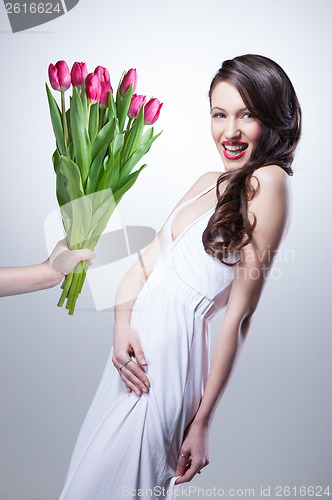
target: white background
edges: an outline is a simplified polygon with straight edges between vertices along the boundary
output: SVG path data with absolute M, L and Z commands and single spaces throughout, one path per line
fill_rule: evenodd
M 76 61 L 86 61 L 90 72 L 99 64 L 109 68 L 114 89 L 123 70 L 136 66 L 139 77 L 138 92 L 157 97 L 165 103 L 156 129 L 164 131 L 146 158 L 148 165 L 135 186 L 120 203 L 119 210 L 124 224 L 150 226 L 158 230 L 179 199 L 202 173 L 223 168 L 211 138 L 207 94 L 211 78 L 223 60 L 245 53 L 258 53 L 275 59 L 288 73 L 297 91 L 304 115 L 303 137 L 294 165 L 293 189 L 294 203 L 292 227 L 280 250 L 280 261 L 275 264 L 281 275 L 267 283 L 238 367 L 217 412 L 212 430 L 210 465 L 192 482 L 206 488 L 255 488 L 258 499 L 261 486 L 271 486 L 271 498 L 276 485 L 295 487 L 309 485 L 326 487 L 331 481 L 332 460 L 331 401 L 330 265 L 331 131 L 331 24 L 332 5 L 329 0 L 254 0 L 250 1 L 198 0 L 139 1 L 80 0 L 79 4 L 63 17 L 29 31 L 12 35 L 3 3 L 0 7 L 1 76 L 0 81 L 1 117 L 1 171 L 0 194 L 1 226 L 0 266 L 25 265 L 41 262 L 47 258 L 43 221 L 56 207 L 54 174 L 51 161 L 54 144 L 45 90 L 48 64 L 64 58 L 71 65 Z M 0 299 L 0 500 L 54 500 L 58 498 L 78 431 L 95 391 L 111 347 L 113 315 L 111 310 L 96 312 L 87 287 L 79 309 L 73 318 L 55 306 L 60 292 L 59 288 L 31 294 Z M 220 322 L 220 317 L 213 330 L 215 340 Z

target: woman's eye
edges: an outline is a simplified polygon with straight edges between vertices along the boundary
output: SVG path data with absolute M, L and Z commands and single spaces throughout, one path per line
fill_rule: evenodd
M 243 114 L 244 115 L 241 115 L 247 119 L 253 119 L 254 117 L 251 113 L 247 112 Z
M 216 113 L 215 113 L 211 116 L 214 118 L 225 118 L 225 114 L 220 112 Z

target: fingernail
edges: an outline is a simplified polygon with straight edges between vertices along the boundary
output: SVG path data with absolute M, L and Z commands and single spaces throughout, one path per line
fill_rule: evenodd
M 148 393 L 148 389 L 145 387 L 143 388 L 142 389 L 144 393 Z
M 142 365 L 146 365 L 147 363 L 146 359 L 144 357 L 142 358 L 141 359 L 141 363 Z

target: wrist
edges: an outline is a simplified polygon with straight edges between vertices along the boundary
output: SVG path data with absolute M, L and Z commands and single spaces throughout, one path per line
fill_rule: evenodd
M 49 288 L 53 287 L 57 285 L 61 282 L 64 277 L 64 276 L 53 268 L 49 259 L 48 259 L 41 264 L 39 264 L 39 266 L 41 271 L 41 275 L 43 280 L 44 286 L 44 288 Z
M 191 424 L 191 428 L 192 426 L 196 428 L 197 428 L 201 431 L 210 431 L 210 428 L 213 420 L 207 417 L 199 416 L 201 415 L 197 414 L 196 415 Z
M 114 323 L 113 332 L 116 333 L 120 333 L 129 328 L 130 328 L 130 322 L 126 320 L 123 320 L 119 321 L 115 321 Z

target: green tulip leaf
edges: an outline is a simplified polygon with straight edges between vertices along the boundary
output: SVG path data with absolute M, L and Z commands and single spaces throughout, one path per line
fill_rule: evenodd
M 72 142 L 72 138 L 70 122 L 70 107 L 69 107 L 66 112 L 66 117 L 68 132 L 69 142 Z
M 97 189 L 98 184 L 100 181 L 104 173 L 104 158 L 105 152 L 104 150 L 100 150 L 90 167 L 88 179 L 87 180 L 85 192 L 88 194 L 94 193 Z
M 52 155 L 52 160 L 54 168 L 55 173 L 57 174 L 59 170 L 60 160 L 61 162 L 61 156 L 58 150 L 57 148 Z
M 74 156 L 74 149 L 73 142 L 71 141 L 68 146 L 68 147 L 66 151 L 66 156 L 69 158 L 73 158 Z
M 97 191 L 105 189 L 113 189 L 117 184 L 119 179 L 120 169 L 120 157 L 124 141 L 124 133 L 117 133 L 114 138 L 109 147 L 109 159 L 106 166 L 104 162 L 104 173 L 98 185 Z
M 56 178 L 56 192 L 57 200 L 59 204 L 60 207 L 70 202 L 70 197 L 67 190 L 66 179 L 60 172 L 58 172 Z
M 119 127 L 120 131 L 123 131 L 125 122 L 129 108 L 133 93 L 133 85 L 132 83 L 124 96 L 122 96 L 118 90 L 116 102 L 118 121 L 119 119 Z
M 84 192 L 82 182 L 80 170 L 77 164 L 70 159 L 65 156 L 61 155 L 59 167 L 59 172 L 64 179 L 64 183 L 70 200 L 74 200 L 79 197 L 84 196 Z
M 84 124 L 85 122 L 85 115 L 78 90 L 74 86 L 71 107 L 71 113 L 70 117 L 74 152 L 74 158 L 80 170 L 83 186 L 85 185 L 88 176 L 90 163 L 91 163 L 91 146 L 88 132 Z
M 82 244 L 87 238 L 90 231 L 92 212 L 92 204 L 89 196 L 82 196 L 66 204 L 61 207 L 61 212 L 64 224 L 67 229 L 67 240 L 69 248 L 72 249 L 81 248 Z
M 144 164 L 136 171 L 130 174 L 127 179 L 125 184 L 123 185 L 119 188 L 117 187 L 116 191 L 114 193 L 114 199 L 117 205 L 126 191 L 127 191 L 133 186 L 142 170 L 148 165 Z
M 125 163 L 139 147 L 141 143 L 142 135 L 144 127 L 144 107 L 142 106 L 136 119 L 133 125 L 130 130 L 126 140 L 122 156 L 122 162 Z
M 107 120 L 110 121 L 114 118 L 117 117 L 117 111 L 116 104 L 114 100 L 114 97 L 112 92 L 110 92 L 109 96 L 107 112 Z
M 103 175 L 98 185 L 97 191 L 98 190 L 99 191 L 107 189 L 114 189 L 118 182 L 119 178 L 119 161 L 116 162 L 114 157 L 110 157 L 110 158 L 107 165 Z
M 109 159 L 109 155 L 106 155 L 106 156 L 103 161 L 103 168 L 105 172 Z
M 115 131 L 117 126 L 117 120 L 113 119 L 112 121 L 107 123 L 99 132 L 92 144 L 91 151 L 91 160 L 93 161 L 102 149 L 104 152 L 104 156 L 110 143 L 113 140 Z
M 85 80 L 84 78 L 82 85 L 81 91 L 80 92 L 80 96 L 82 104 L 82 108 L 85 116 L 85 122 L 83 123 L 87 124 L 88 116 L 88 112 L 87 110 L 88 106 L 86 94 L 85 87 Z
M 92 144 L 96 137 L 98 133 L 99 123 L 99 103 L 94 103 L 96 104 L 92 104 L 90 110 L 89 125 L 88 127 L 90 140 L 91 144 Z
M 93 213 L 91 219 L 91 229 L 92 227 L 91 235 L 96 232 L 96 227 L 100 226 L 104 226 L 102 230 L 106 227 L 110 216 L 110 212 L 112 213 L 116 207 L 112 191 L 109 189 L 101 192 L 105 198 L 102 203 L 100 203 L 96 210 Z M 102 231 L 98 234 L 100 235 Z
M 153 137 L 154 127 L 150 127 L 143 135 L 142 137 L 141 144 L 143 144 L 148 141 Z
M 134 167 L 148 151 L 150 148 L 152 144 L 162 132 L 160 132 L 160 133 L 156 135 L 148 140 L 142 145 L 139 148 L 127 161 L 121 168 L 120 173 L 120 182 L 122 186 L 124 184 L 123 183 Z
M 65 154 L 65 145 L 63 128 L 62 119 L 61 113 L 57 103 L 52 94 L 46 82 L 46 89 L 49 106 L 52 125 L 56 141 L 57 146 L 61 154 Z
M 124 142 L 124 133 L 122 132 L 118 132 L 114 137 L 114 138 L 110 144 L 109 149 L 109 151 L 110 155 L 114 156 L 118 155 L 119 152 L 121 152 Z
M 101 180 L 106 169 L 104 167 L 104 158 L 110 142 L 113 139 L 115 131 L 117 127 L 117 119 L 113 119 L 112 122 L 108 122 L 100 131 L 98 135 L 92 145 L 92 162 L 89 173 L 86 189 L 86 193 L 89 194 L 97 190 L 98 185 L 100 184 Z

